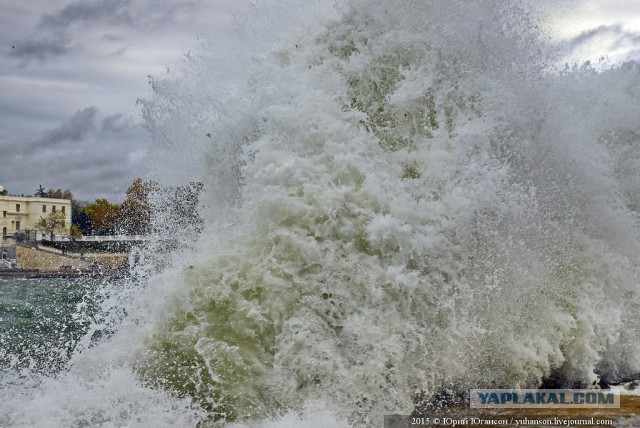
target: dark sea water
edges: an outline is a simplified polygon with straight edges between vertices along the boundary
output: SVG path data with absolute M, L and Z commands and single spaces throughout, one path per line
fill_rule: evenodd
M 96 310 L 99 299 L 96 294 L 98 283 L 88 279 L 9 279 L 0 281 L 0 369 L 2 373 L 38 372 L 53 373 L 63 368 L 77 342 L 86 331 Z

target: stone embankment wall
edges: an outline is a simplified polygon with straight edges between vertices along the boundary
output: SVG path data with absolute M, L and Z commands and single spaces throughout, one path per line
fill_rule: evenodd
M 42 271 L 56 271 L 62 266 L 70 266 L 82 270 L 88 269 L 91 264 L 96 263 L 107 265 L 111 267 L 118 267 L 122 265 L 126 257 L 125 255 L 113 254 L 85 254 L 82 260 L 75 254 L 72 256 L 66 256 L 46 251 L 17 246 L 16 251 L 17 262 L 20 263 L 23 269 L 38 269 Z

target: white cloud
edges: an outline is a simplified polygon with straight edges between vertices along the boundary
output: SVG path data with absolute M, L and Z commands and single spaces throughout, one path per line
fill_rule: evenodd
M 565 3 L 549 2 L 548 7 L 552 12 L 549 22 L 548 30 L 555 41 L 567 43 L 569 51 L 566 59 L 570 62 L 597 61 L 604 56 L 611 62 L 638 58 L 637 53 L 640 43 L 640 3 L 634 0 L 591 0 L 583 1 L 573 0 Z

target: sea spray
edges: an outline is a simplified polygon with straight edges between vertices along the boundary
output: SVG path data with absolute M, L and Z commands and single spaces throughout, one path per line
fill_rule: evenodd
M 308 399 L 324 399 L 348 420 L 360 424 L 372 423 L 388 412 L 411 412 L 413 394 L 433 395 L 446 386 L 462 392 L 471 387 L 534 387 L 552 375 L 566 385 L 585 385 L 601 375 L 611 378 L 638 369 L 637 342 L 631 333 L 635 327 L 638 230 L 633 168 L 637 142 L 638 68 L 634 62 L 600 73 L 588 66 L 557 71 L 555 50 L 539 33 L 531 16 L 508 4 L 482 1 L 451 5 L 397 1 L 346 4 L 340 19 L 281 40 L 252 69 L 242 90 L 224 103 L 225 120 L 214 120 L 199 132 L 213 137 L 204 154 L 208 162 L 205 188 L 218 189 L 220 176 L 234 183 L 208 195 L 209 206 L 229 205 L 234 221 L 225 244 L 184 271 L 184 297 L 150 340 L 139 369 L 150 382 L 194 399 L 225 419 L 259 418 L 302 407 Z M 616 372 L 595 372 L 605 355 L 615 360 Z
M 380 425 L 384 413 L 407 413 L 436 397 L 463 396 L 470 388 L 535 387 L 552 381 L 564 386 L 584 386 L 603 376 L 611 382 L 640 370 L 638 331 L 638 206 L 640 71 L 635 61 L 600 71 L 590 66 L 562 66 L 560 52 L 544 37 L 534 16 L 509 2 L 351 1 L 322 8 L 320 1 L 271 14 L 268 8 L 246 22 L 275 22 L 302 13 L 297 30 L 270 41 L 267 52 L 256 57 L 238 79 L 219 80 L 219 57 L 207 52 L 189 57 L 182 76 L 152 79 L 155 97 L 142 103 L 147 126 L 154 138 L 159 179 L 203 182 L 200 239 L 167 258 L 171 267 L 127 292 L 119 328 L 73 357 L 68 374 L 45 382 L 24 405 L 11 400 L 2 416 L 12 424 L 42 421 L 35 408 L 64 425 L 167 426 L 205 424 L 314 424 Z M 267 44 L 257 36 L 249 50 Z

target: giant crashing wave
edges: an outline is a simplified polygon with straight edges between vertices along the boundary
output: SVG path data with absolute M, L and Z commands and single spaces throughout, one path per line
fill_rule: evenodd
M 640 71 L 635 61 L 598 71 L 591 66 L 556 68 L 557 53 L 529 14 L 508 2 L 354 1 L 341 5 L 334 17 L 282 38 L 249 69 L 247 80 L 220 94 L 210 90 L 208 61 L 197 63 L 179 79 L 154 80 L 155 97 L 144 104 L 149 129 L 156 140 L 202 147 L 207 224 L 197 260 L 184 266 L 171 302 L 137 353 L 136 369 L 147 384 L 194 400 L 215 418 L 227 420 L 263 419 L 320 400 L 342 419 L 365 425 L 390 412 L 411 413 L 418 397 L 485 387 L 536 387 L 550 380 L 561 386 L 584 386 L 605 377 L 609 382 L 640 371 L 639 302 L 637 287 L 639 273 L 640 144 L 638 131 Z

